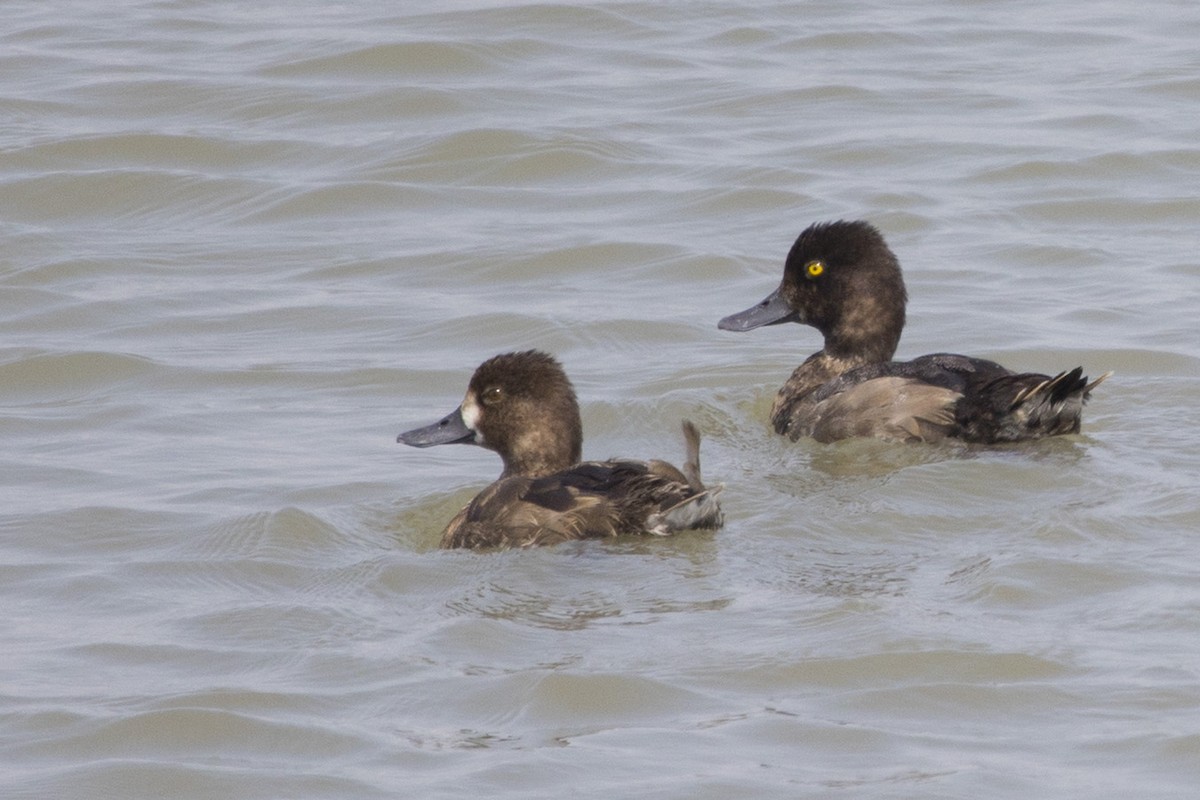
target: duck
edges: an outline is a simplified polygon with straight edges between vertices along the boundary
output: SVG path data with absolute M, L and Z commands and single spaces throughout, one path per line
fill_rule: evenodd
M 899 261 L 876 226 L 860 219 L 813 223 L 800 234 L 787 255 L 781 285 L 759 303 L 718 321 L 719 329 L 737 332 L 791 322 L 815 327 L 824 337 L 823 348 L 803 361 L 778 391 L 770 413 L 774 431 L 795 441 L 805 436 L 825 443 L 859 436 L 906 442 L 937 442 L 952 440 L 991 445 L 1080 432 L 1082 411 L 1093 389 L 1113 374 L 1109 372 L 1090 382 L 1079 366 L 1052 376 L 1031 372 L 1014 372 L 991 360 L 949 353 L 928 354 L 908 361 L 892 361 L 904 327 L 907 295 Z
M 504 466 L 499 478 L 474 497 L 446 526 L 439 545 L 444 549 L 512 549 L 555 544 L 572 540 L 608 538 L 629 534 L 665 536 L 687 529 L 719 529 L 725 522 L 718 498 L 723 486 L 706 487 L 701 478 L 699 455 L 700 433 L 692 421 L 682 421 L 686 455 L 682 470 L 662 460 L 641 461 L 625 459 L 582 461 L 582 424 L 576 393 L 562 366 L 551 354 L 536 350 L 500 354 L 485 361 L 474 371 L 460 407 L 435 423 L 399 434 L 396 442 L 420 448 L 446 444 L 473 444 L 497 452 Z

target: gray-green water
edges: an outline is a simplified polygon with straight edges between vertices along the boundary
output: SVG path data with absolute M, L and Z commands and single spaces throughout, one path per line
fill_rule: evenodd
M 1200 782 L 1200 258 L 1200 6 L 1192 3 L 920 3 L 160 3 L 4 3 L 0 12 L 0 794 L 7 798 L 647 797 L 1042 798 L 1194 797 Z M 729 335 L 714 324 L 772 289 L 791 241 L 811 221 L 842 217 L 875 221 L 904 263 L 912 299 L 901 357 L 952 349 L 1035 370 L 1117 371 L 1088 407 L 1084 435 L 999 450 L 787 443 L 765 421 L 774 390 L 820 339 L 797 325 Z M 701 425 L 706 477 L 727 484 L 725 531 L 483 556 L 434 550 L 442 524 L 500 469 L 495 455 L 474 448 L 402 449 L 394 434 L 453 409 L 480 360 L 527 346 L 556 352 L 581 392 L 588 456 L 680 457 L 679 418 Z

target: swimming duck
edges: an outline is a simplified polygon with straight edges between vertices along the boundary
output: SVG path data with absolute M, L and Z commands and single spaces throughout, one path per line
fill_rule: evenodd
M 892 361 L 904 325 L 907 296 L 898 260 L 875 227 L 865 221 L 839 221 L 813 224 L 801 233 L 788 254 L 781 285 L 757 305 L 719 320 L 718 328 L 737 332 L 791 321 L 809 325 L 823 333 L 825 347 L 804 360 L 778 392 L 770 415 L 776 432 L 795 440 L 805 435 L 824 442 L 859 436 L 893 440 L 934 442 L 948 438 L 990 444 L 1079 432 L 1082 408 L 1092 390 L 1112 373 L 1089 382 L 1080 366 L 1052 377 L 1035 373 L 1015 373 L 990 360 L 945 353 L 927 355 L 908 361 Z
M 397 442 L 416 447 L 458 443 L 475 444 L 498 452 L 504 465 L 500 478 L 481 492 L 449 522 L 441 539 L 442 548 L 504 548 L 554 544 L 568 540 L 607 537 L 636 533 L 667 535 L 689 528 L 720 528 L 724 519 L 717 499 L 722 487 L 705 488 L 700 476 L 699 433 L 690 421 L 683 422 L 687 456 L 682 471 L 666 462 L 623 460 L 581 462 L 582 424 L 575 391 L 558 361 L 544 352 L 531 350 L 498 355 L 482 363 L 472 376 L 464 400 L 456 410 L 434 424 L 399 434 Z

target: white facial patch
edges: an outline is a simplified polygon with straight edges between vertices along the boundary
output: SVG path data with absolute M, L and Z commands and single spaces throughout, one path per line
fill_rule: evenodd
M 484 438 L 478 427 L 479 420 L 482 414 L 482 410 L 474 394 L 469 392 L 461 405 L 461 415 L 465 426 L 475 434 L 474 439 L 476 444 L 484 445 Z

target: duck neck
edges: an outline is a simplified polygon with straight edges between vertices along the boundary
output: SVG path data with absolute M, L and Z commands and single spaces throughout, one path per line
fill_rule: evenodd
M 562 459 L 549 459 L 526 456 L 518 459 L 505 459 L 504 468 L 500 477 L 505 478 L 517 476 L 534 478 L 543 477 L 569 468 L 575 464 Z
M 891 307 L 877 303 L 864 303 L 841 317 L 834 325 L 822 330 L 824 337 L 824 348 L 822 352 L 830 359 L 846 365 L 843 370 L 867 364 L 886 362 L 891 360 L 897 348 L 905 321 L 904 307 Z
M 890 361 L 898 347 L 899 335 L 881 338 L 841 337 L 834 335 L 826 337 L 824 349 L 817 354 L 828 360 L 843 365 L 841 372 L 863 365 Z
M 503 454 L 504 466 L 502 478 L 515 476 L 532 477 L 542 477 L 565 470 L 579 463 L 582 443 L 581 426 L 576 424 L 557 429 L 543 428 L 532 429 L 520 437 L 513 447 Z

